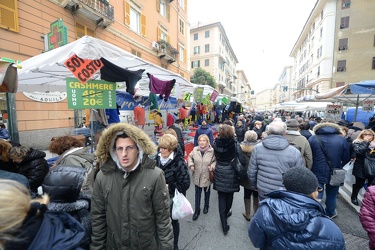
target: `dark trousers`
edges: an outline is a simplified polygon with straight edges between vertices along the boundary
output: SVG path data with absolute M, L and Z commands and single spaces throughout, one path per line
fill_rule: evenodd
M 204 192 L 204 206 L 207 207 L 205 206 L 209 207 L 210 191 L 210 186 L 206 187 L 203 188 L 196 185 L 195 186 L 195 211 L 200 211 L 201 197 L 202 189 Z
M 254 199 L 258 199 L 258 191 L 257 191 L 250 189 L 244 188 L 244 199 L 251 199 L 251 196 L 252 194 Z
M 218 199 L 219 213 L 222 226 L 224 229 L 227 225 L 227 215 L 230 210 L 232 206 L 233 201 L 233 197 L 234 193 L 226 193 L 218 191 Z
M 178 249 L 178 243 L 180 228 L 179 222 L 178 220 L 174 220 L 172 219 L 173 234 L 174 236 L 174 249 Z
M 355 177 L 356 181 L 355 185 L 354 183 L 352 189 L 352 193 L 351 198 L 357 198 L 358 194 L 362 187 L 364 187 L 364 182 L 365 184 L 366 179 Z M 372 181 L 373 183 L 374 178 L 372 177 L 368 178 L 367 177 L 368 183 L 368 185 L 371 185 Z

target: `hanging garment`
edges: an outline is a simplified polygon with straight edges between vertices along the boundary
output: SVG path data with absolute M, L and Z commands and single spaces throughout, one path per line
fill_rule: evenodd
M 154 110 L 155 109 L 159 109 L 157 98 L 155 94 L 151 92 L 149 94 L 150 107 L 150 111 Z
M 147 74 L 148 76 L 150 81 L 149 86 L 150 91 L 155 94 L 159 94 L 161 99 L 164 98 L 165 101 L 167 101 L 174 86 L 176 81 L 175 79 L 167 81 L 161 80 L 148 73 Z
M 145 124 L 145 112 L 144 108 L 139 105 L 134 108 L 134 120 L 136 121 L 135 123 L 136 125 L 140 125 L 144 126 Z
M 113 82 L 120 82 L 125 81 L 126 83 L 126 92 L 130 93 L 132 95 L 136 94 L 135 93 L 135 86 L 137 83 L 142 77 L 143 72 L 145 71 L 144 69 L 140 69 L 136 71 L 132 71 L 124 68 L 122 68 L 114 64 L 103 58 L 101 58 L 101 60 L 104 65 L 100 70 L 101 74 L 101 79 L 106 81 Z

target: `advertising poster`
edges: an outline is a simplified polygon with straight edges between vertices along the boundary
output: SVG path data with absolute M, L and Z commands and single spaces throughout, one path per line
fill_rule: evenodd
M 90 80 L 83 84 L 75 78 L 66 78 L 67 93 L 68 99 L 68 108 L 73 109 L 85 109 L 89 108 L 102 109 L 116 109 L 116 83 L 109 82 L 102 80 Z

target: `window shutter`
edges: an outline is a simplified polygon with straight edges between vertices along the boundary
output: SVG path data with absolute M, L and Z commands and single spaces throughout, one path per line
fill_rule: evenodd
M 167 35 L 167 42 L 170 43 L 170 37 L 171 36 Z
M 188 62 L 187 61 L 187 51 L 188 50 L 184 49 L 184 63 Z
M 0 1 L 0 27 L 16 32 L 20 31 L 19 30 L 18 19 L 18 12 L 17 1 L 15 0 L 9 0 L 5 1 Z
M 146 16 L 142 14 L 141 15 L 141 34 L 144 36 L 146 36 Z
M 161 31 L 159 27 L 157 29 L 157 40 L 160 41 L 161 39 Z
M 129 27 L 130 23 L 130 4 L 127 2 L 125 2 L 125 25 L 128 25 Z
M 161 5 L 160 0 L 157 0 L 156 3 L 156 9 L 159 14 L 160 12 L 160 3 Z
M 170 4 L 166 4 L 166 17 L 169 22 L 170 20 Z

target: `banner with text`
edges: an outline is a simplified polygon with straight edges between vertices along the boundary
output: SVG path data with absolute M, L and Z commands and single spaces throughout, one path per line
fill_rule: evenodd
M 340 120 L 343 112 L 343 105 L 341 104 L 328 104 L 325 113 L 325 118 L 328 119 L 332 119 L 337 122 Z
M 116 83 L 109 82 L 102 80 L 90 80 L 84 85 L 75 78 L 66 78 L 67 91 L 68 97 L 68 108 L 73 109 L 85 109 L 89 108 L 102 109 L 116 109 Z
M 373 111 L 374 109 L 374 102 L 373 98 L 372 100 L 366 99 L 368 100 L 364 100 L 363 103 L 362 107 L 362 111 Z
M 79 58 L 79 57 L 75 54 L 68 59 L 66 60 L 64 64 L 74 75 L 82 84 L 85 84 L 100 68 L 104 66 L 100 59 L 98 60 L 91 60 Z
M 147 96 L 143 96 L 136 102 L 133 97 L 133 96 L 128 93 L 124 92 L 117 92 L 116 95 L 116 101 L 119 106 L 120 106 L 120 110 L 134 110 L 134 107 L 140 104 L 146 107 L 149 107 L 150 105 L 149 97 Z M 168 109 L 173 110 L 171 109 L 176 109 L 177 105 L 177 99 L 173 97 L 170 96 L 167 102 L 164 101 L 164 99 L 158 99 L 158 103 L 159 109 L 163 110 Z

